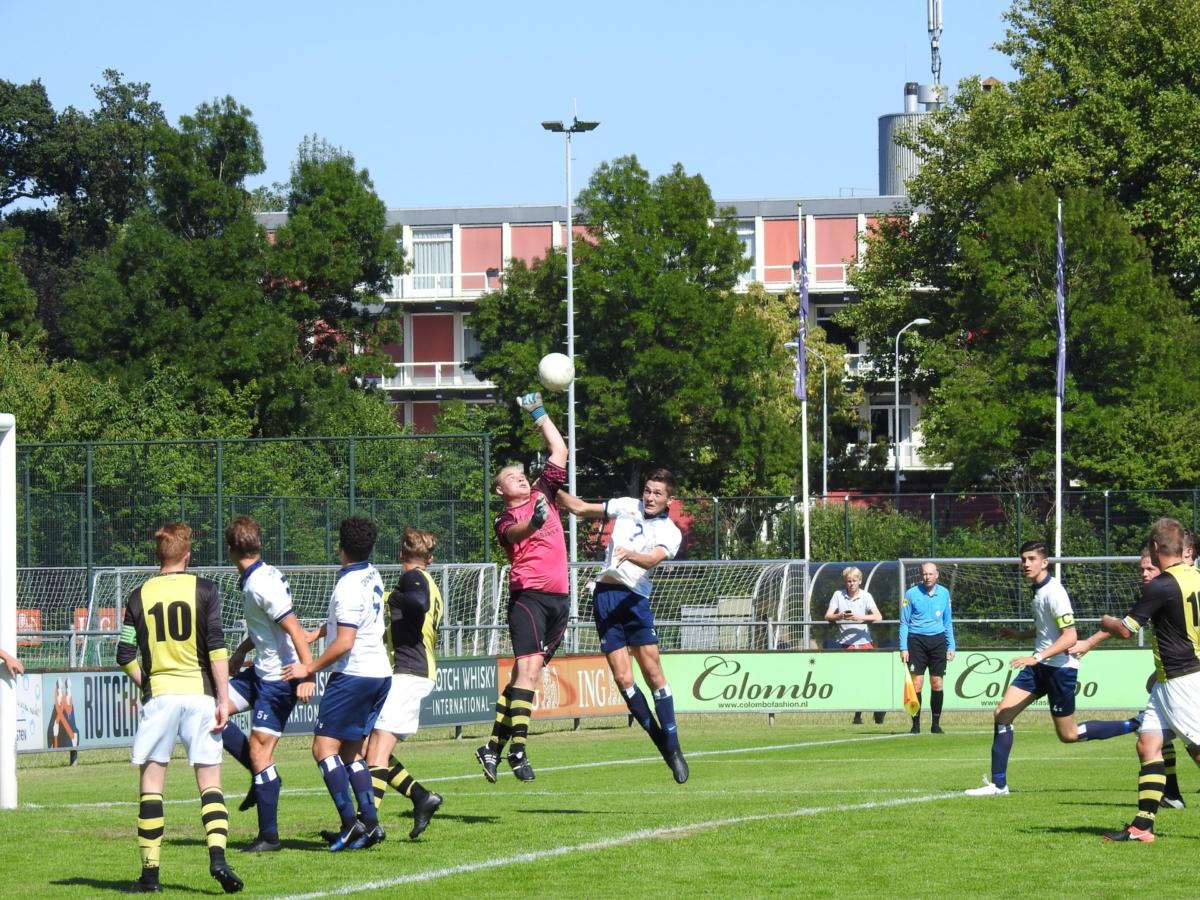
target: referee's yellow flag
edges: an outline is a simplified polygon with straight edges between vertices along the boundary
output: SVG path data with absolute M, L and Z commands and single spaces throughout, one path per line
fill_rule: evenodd
M 903 696 L 902 703 L 903 707 L 909 716 L 914 716 L 920 711 L 920 701 L 915 688 L 911 673 L 905 665 L 904 674 Z

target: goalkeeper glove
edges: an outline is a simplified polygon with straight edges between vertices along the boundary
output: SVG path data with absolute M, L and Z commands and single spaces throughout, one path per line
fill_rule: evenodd
M 530 520 L 535 529 L 540 528 L 545 522 L 549 514 L 549 507 L 545 495 L 539 492 L 536 497 L 534 505 L 534 511 Z
M 547 415 L 545 411 L 541 394 L 538 392 L 531 392 L 519 397 L 518 402 L 522 409 L 530 413 L 534 423 L 537 424 L 541 418 Z

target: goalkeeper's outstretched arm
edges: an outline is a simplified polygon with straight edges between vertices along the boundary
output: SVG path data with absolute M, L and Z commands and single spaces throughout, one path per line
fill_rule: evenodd
M 566 465 L 568 454 L 567 446 L 558 429 L 546 411 L 541 394 L 537 391 L 517 397 L 517 402 L 525 411 L 529 413 L 534 423 L 542 432 L 546 444 L 549 461 L 561 467 Z

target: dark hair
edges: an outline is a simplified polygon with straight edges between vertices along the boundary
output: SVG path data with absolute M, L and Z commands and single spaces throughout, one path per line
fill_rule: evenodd
M 1153 545 L 1147 541 L 1141 547 L 1139 551 L 1139 558 L 1152 558 L 1153 554 Z
M 359 562 L 367 560 L 372 553 L 377 537 L 377 529 L 375 525 L 370 519 L 359 516 L 345 518 L 341 521 L 339 531 L 339 547 L 352 562 Z
M 645 476 L 644 483 L 652 481 L 657 481 L 664 484 L 670 497 L 676 496 L 677 484 L 674 476 L 670 470 L 661 467 L 653 469 Z
M 228 549 L 239 559 L 246 559 L 259 555 L 262 545 L 260 524 L 249 516 L 242 515 L 237 517 L 228 524 L 225 530 L 225 539 Z
M 1042 540 L 1030 540 L 1023 543 L 1019 549 L 1019 556 L 1029 552 L 1034 552 L 1044 559 L 1050 557 L 1046 545 Z
M 1182 553 L 1185 531 L 1180 522 L 1172 518 L 1162 517 L 1154 522 L 1149 535 L 1148 541 L 1158 547 L 1158 554 L 1170 558 L 1180 557 Z

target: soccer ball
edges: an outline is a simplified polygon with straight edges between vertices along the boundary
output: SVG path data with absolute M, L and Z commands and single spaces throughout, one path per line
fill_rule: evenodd
M 545 355 L 538 364 L 538 377 L 545 388 L 550 391 L 565 391 L 572 382 L 575 376 L 574 366 L 570 358 L 563 354 L 555 352 Z

